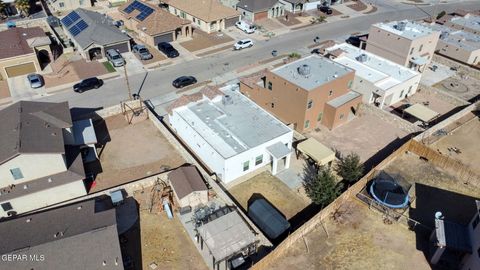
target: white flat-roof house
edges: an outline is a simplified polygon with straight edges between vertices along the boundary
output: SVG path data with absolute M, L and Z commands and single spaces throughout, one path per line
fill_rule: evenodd
M 198 93 L 182 96 L 171 104 L 168 109 L 168 119 L 171 126 L 179 136 L 189 147 L 224 183 L 228 183 L 244 175 L 268 164 L 272 164 L 272 174 L 276 174 L 280 170 L 289 167 L 292 146 L 293 130 L 288 127 L 249 99 L 240 93 L 238 85 L 229 85 L 221 88 L 206 87 Z
M 413 95 L 416 91 L 421 78 L 421 74 L 415 71 L 371 53 L 346 43 L 338 44 L 326 49 L 326 55 L 335 61 L 356 71 L 352 90 L 362 94 L 364 103 L 373 104 L 381 108 L 385 106 L 389 106 L 400 101 L 406 97 Z

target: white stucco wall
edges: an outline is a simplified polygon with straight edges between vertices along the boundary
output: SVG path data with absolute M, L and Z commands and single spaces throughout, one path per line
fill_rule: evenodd
M 467 254 L 464 258 L 461 264 L 461 269 L 464 270 L 469 270 L 480 269 L 480 257 L 477 251 L 480 250 L 480 224 L 476 225 L 475 229 L 474 229 L 472 224 L 477 216 L 480 214 L 478 213 L 477 213 L 468 225 L 468 228 L 472 246 L 473 254 Z
M 0 188 L 8 186 L 12 184 L 18 184 L 35 179 L 62 172 L 67 170 L 63 154 L 22 154 L 0 165 Z M 10 170 L 18 167 L 23 175 L 22 179 L 15 180 Z
M 13 208 L 11 211 L 14 211 L 18 214 L 30 211 L 41 208 L 75 198 L 86 195 L 87 193 L 82 179 L 77 181 L 48 189 L 9 200 L 0 200 L 0 204 L 4 203 L 9 202 Z M 0 207 L 0 217 L 6 217 L 7 213 Z

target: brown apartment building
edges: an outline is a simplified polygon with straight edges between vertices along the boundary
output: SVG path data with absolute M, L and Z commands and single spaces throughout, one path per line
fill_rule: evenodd
M 370 52 L 401 65 L 419 72 L 423 72 L 430 62 L 435 51 L 440 34 L 440 32 L 436 31 L 425 25 L 409 21 L 394 21 L 386 23 L 378 23 L 371 26 L 367 43 L 366 51 Z
M 311 55 L 272 70 L 267 70 L 241 79 L 240 91 L 285 123 L 293 125 L 298 132 L 305 132 L 315 129 L 321 124 L 332 129 L 350 120 L 355 114 L 358 106 L 361 101 L 361 95 L 350 90 L 355 76 L 354 70 L 332 61 L 327 58 L 316 55 Z

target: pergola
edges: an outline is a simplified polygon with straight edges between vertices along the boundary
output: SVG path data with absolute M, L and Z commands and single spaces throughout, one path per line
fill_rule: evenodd
M 313 138 L 309 138 L 302 142 L 297 145 L 297 150 L 314 160 L 318 165 L 326 165 L 330 164 L 335 158 L 335 153 L 329 148 L 319 142 Z

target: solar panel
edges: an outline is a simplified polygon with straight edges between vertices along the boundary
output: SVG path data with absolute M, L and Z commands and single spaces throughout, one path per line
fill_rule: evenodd
M 80 20 L 80 16 L 74 11 L 73 11 L 68 15 L 72 21 L 73 22 L 77 21 L 79 18 Z
M 70 18 L 70 17 L 67 16 L 63 18 L 62 17 L 61 21 L 65 27 L 69 27 L 73 22 Z
M 138 10 L 140 12 L 136 17 L 136 19 L 142 21 L 155 11 L 154 10 L 148 6 L 138 1 L 134 1 L 128 6 L 124 9 L 124 12 L 128 13 L 128 14 L 134 11 L 134 10 Z
M 69 32 L 73 35 L 71 36 L 76 36 L 82 31 L 76 26 L 78 25 L 76 25 L 72 26 L 69 30 Z
M 69 27 L 72 24 L 79 19 L 80 19 L 80 16 L 74 11 L 71 12 L 61 20 L 65 27 Z
M 124 12 L 128 13 L 128 14 L 134 11 L 135 9 L 132 5 L 131 3 L 129 6 L 124 9 Z
M 84 20 L 80 20 L 76 25 L 81 31 L 85 30 L 88 26 L 88 25 Z

